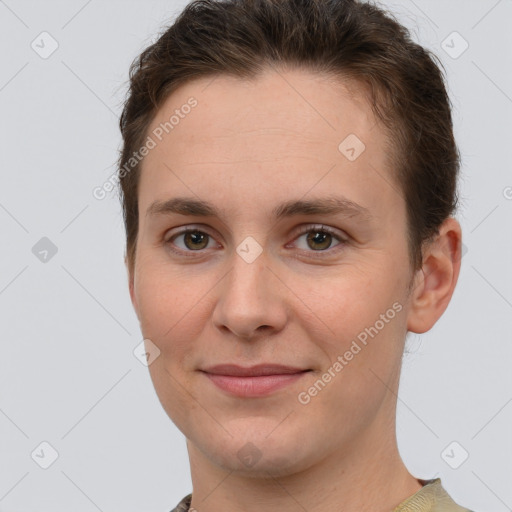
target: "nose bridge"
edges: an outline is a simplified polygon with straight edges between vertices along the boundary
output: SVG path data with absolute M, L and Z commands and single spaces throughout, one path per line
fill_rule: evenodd
M 245 243 L 239 246 L 231 261 L 231 271 L 228 276 L 223 293 L 223 298 L 231 303 L 231 308 L 237 304 L 249 306 L 259 309 L 262 301 L 265 297 L 270 301 L 269 292 L 267 285 L 270 272 L 267 268 L 268 260 L 266 253 L 262 252 L 253 259 L 254 255 L 251 255 L 252 247 L 248 252 Z M 252 258 L 245 258 L 250 254 Z
M 264 288 L 264 284 L 260 281 L 265 278 L 269 272 L 266 265 L 270 264 L 269 255 L 264 235 L 258 231 L 259 235 L 255 235 L 257 239 L 254 236 L 248 235 L 238 238 L 239 242 L 235 247 L 229 263 L 231 268 L 231 271 L 228 279 L 230 291 L 236 295 L 252 292 L 251 294 L 260 293 L 260 288 Z
M 259 327 L 265 326 L 280 330 L 286 321 L 283 303 L 282 290 L 272 273 L 267 267 L 270 263 L 264 250 L 259 249 L 257 254 L 255 244 L 250 240 L 244 240 L 232 255 L 230 263 L 230 270 L 220 286 L 218 299 L 213 314 L 213 322 L 219 329 L 227 328 L 239 337 L 251 337 Z
M 246 281 L 245 285 L 256 285 L 263 284 L 262 279 L 268 276 L 269 272 L 267 265 L 270 263 L 268 253 L 261 248 L 260 254 L 249 242 L 244 241 L 237 249 L 237 254 L 233 258 L 233 276 L 234 280 Z

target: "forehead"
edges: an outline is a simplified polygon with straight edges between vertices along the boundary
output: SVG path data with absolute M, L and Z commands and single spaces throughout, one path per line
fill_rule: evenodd
M 383 191 L 383 180 L 387 173 L 386 137 L 380 125 L 376 121 L 367 100 L 366 89 L 358 83 L 343 81 L 301 70 L 276 71 L 270 70 L 251 80 L 222 75 L 201 78 L 183 85 L 171 94 L 156 114 L 147 132 L 156 145 L 143 160 L 139 194 L 141 206 L 158 196 L 162 199 L 185 192 L 222 199 L 228 187 L 242 189 L 249 199 L 256 199 L 255 188 L 272 196 L 279 190 L 305 194 L 311 188 L 327 190 L 342 186 L 341 192 L 364 205 L 397 193 L 397 189 Z
M 333 143 L 352 132 L 362 139 L 381 135 L 374 132 L 375 120 L 366 98 L 366 87 L 359 83 L 301 70 L 274 71 L 267 70 L 251 80 L 225 75 L 204 77 L 185 84 L 172 93 L 158 111 L 149 128 L 149 132 L 164 128 L 163 137 L 176 146 L 182 143 L 200 148 L 205 138 L 217 145 L 221 144 L 221 138 L 229 137 L 241 139 L 250 137 L 256 144 L 255 137 L 260 138 L 267 143 L 275 141 L 271 146 L 281 147 L 283 139 L 288 138 L 288 144 L 295 142 L 300 145 L 307 139 L 322 141 L 337 153 L 337 144 L 332 148 Z M 168 135 L 165 130 L 174 114 L 179 114 L 175 115 Z M 192 109 L 187 106 L 192 101 L 197 104 Z

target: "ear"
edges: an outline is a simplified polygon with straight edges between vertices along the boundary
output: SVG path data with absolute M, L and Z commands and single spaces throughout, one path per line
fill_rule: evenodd
M 411 292 L 410 305 L 407 322 L 407 329 L 415 333 L 424 333 L 431 329 L 447 308 L 455 288 L 459 275 L 461 262 L 462 232 L 459 222 L 454 217 L 448 217 L 439 228 L 439 233 L 433 242 L 428 245 L 424 251 L 422 268 L 417 271 L 413 288 Z
M 130 267 L 126 253 L 124 259 L 124 260 L 127 273 L 129 289 L 130 296 L 132 304 L 137 315 L 138 318 L 139 316 L 139 312 L 138 305 L 135 294 L 134 289 L 134 272 L 130 272 Z

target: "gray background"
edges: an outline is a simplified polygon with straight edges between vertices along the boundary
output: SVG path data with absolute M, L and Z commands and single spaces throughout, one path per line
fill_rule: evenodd
M 1 356 L 0 361 L 0 511 L 168 511 L 192 488 L 184 437 L 166 416 L 153 389 L 148 370 L 132 353 L 142 339 L 129 299 L 124 262 L 124 234 L 120 207 L 115 192 L 98 201 L 91 192 L 114 172 L 120 140 L 118 122 L 130 62 L 186 4 L 181 1 L 34 1 L 0 0 L 1 65 L 0 70 L 1 148 L 0 227 L 3 242 L 0 257 Z M 411 335 L 411 353 L 405 358 L 399 395 L 397 432 L 400 451 L 411 472 L 419 478 L 439 477 L 456 502 L 480 512 L 512 510 L 512 377 L 510 369 L 512 358 L 512 245 L 511 100 L 512 8 L 511 0 L 404 1 L 384 2 L 412 32 L 414 38 L 438 54 L 447 70 L 457 138 L 463 161 L 460 189 L 463 204 L 457 216 L 462 225 L 465 247 L 459 282 L 448 309 L 433 329 L 424 335 Z M 39 465 L 51 462 L 51 450 L 41 442 L 48 442 L 59 456 L 46 470 Z M 51 49 L 52 39 L 58 42 L 58 49 L 46 59 L 40 53 Z M 58 251 L 44 253 L 47 236 Z M 449 467 L 462 459 L 466 450 L 470 457 L 456 469 Z M 470 47 L 459 55 L 466 40 Z

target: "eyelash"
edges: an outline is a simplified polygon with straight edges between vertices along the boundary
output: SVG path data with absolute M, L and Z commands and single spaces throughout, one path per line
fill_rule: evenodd
M 328 252 L 330 256 L 333 253 L 343 249 L 349 240 L 339 235 L 337 231 L 324 225 L 319 224 L 317 225 L 309 225 L 305 227 L 299 232 L 294 235 L 294 240 L 302 236 L 311 232 L 317 232 L 328 234 L 340 242 L 335 247 L 317 251 L 300 249 L 300 251 L 305 251 L 315 258 L 322 258 Z M 178 249 L 174 248 L 172 243 L 177 237 L 191 233 L 197 233 L 204 234 L 213 239 L 214 237 L 208 233 L 208 232 L 196 227 L 188 227 L 174 234 L 171 237 L 164 241 L 164 245 L 168 246 L 169 250 L 178 255 L 192 258 L 197 257 L 189 253 L 203 253 L 205 249 L 195 250 L 197 251 Z

